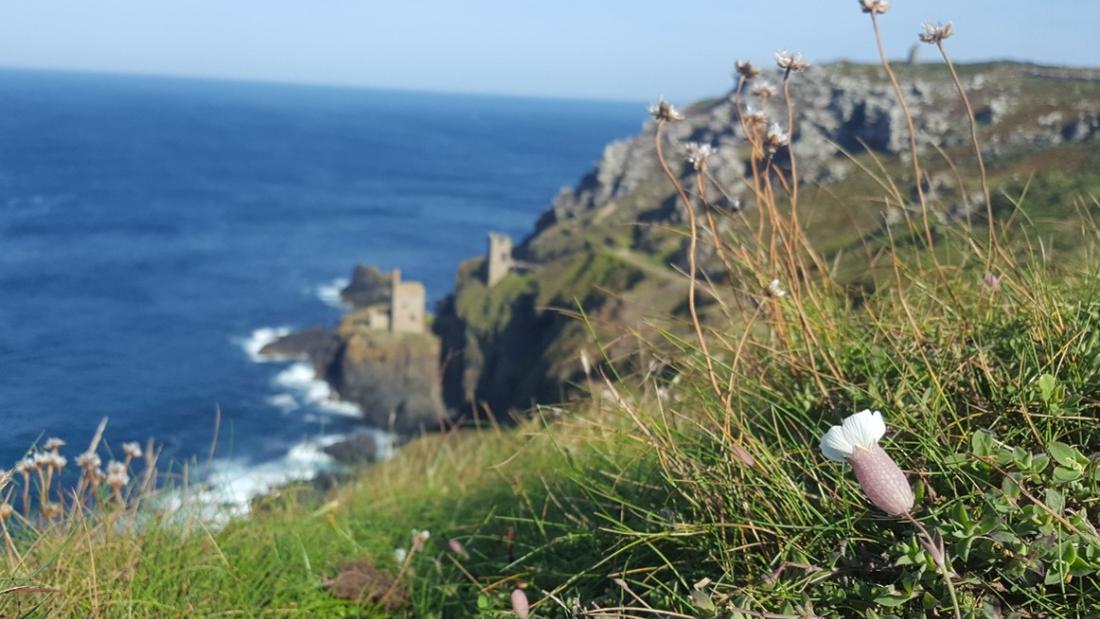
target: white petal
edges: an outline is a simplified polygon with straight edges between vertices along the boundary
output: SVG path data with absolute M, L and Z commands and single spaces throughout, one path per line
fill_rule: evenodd
M 848 440 L 841 426 L 832 426 L 828 432 L 823 437 L 820 444 L 820 449 L 825 457 L 831 460 L 843 462 L 852 455 L 854 447 Z
M 880 412 L 876 411 L 865 410 L 846 418 L 843 422 L 843 431 L 848 442 L 852 445 L 867 449 L 876 444 L 885 435 L 885 425 Z

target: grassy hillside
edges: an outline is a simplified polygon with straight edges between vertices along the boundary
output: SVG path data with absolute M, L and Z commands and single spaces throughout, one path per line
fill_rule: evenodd
M 474 339 L 468 353 L 494 349 L 497 356 L 466 359 L 497 371 L 462 376 L 466 390 L 491 379 L 531 394 L 546 385 L 522 385 L 532 367 L 576 386 L 555 405 L 536 405 L 513 426 L 501 427 L 492 417 L 410 442 L 390 461 L 360 471 L 331 491 L 294 486 L 257 502 L 251 514 L 213 527 L 184 475 L 175 478 L 174 504 L 145 475 L 157 462 L 121 467 L 134 479 L 90 482 L 38 513 L 19 514 L 23 489 L 50 488 L 51 465 L 41 464 L 28 486 L 18 473 L 0 478 L 5 560 L 0 566 L 0 616 L 205 617 L 840 617 L 1084 617 L 1100 615 L 1100 212 L 1094 141 L 1003 157 L 990 167 L 991 203 L 958 217 L 943 198 L 913 196 L 914 179 L 952 168 L 974 169 L 966 143 L 914 173 L 912 163 L 865 153 L 852 157 L 858 172 L 830 185 L 793 189 L 785 144 L 768 151 L 765 131 L 743 127 L 752 163 L 750 203 L 743 211 L 706 199 L 706 163 L 645 179 L 617 211 L 591 212 L 554 231 L 582 244 L 486 290 L 464 264 L 452 309 L 462 323 L 447 336 Z M 887 430 L 879 445 L 904 471 L 913 506 L 888 515 L 849 463 L 826 460 L 818 445 L 829 428 L 862 409 L 881 410 Z M 659 142 L 676 115 L 667 112 L 654 129 Z M 958 200 L 981 184 L 968 174 Z M 651 224 L 657 235 L 631 233 Z

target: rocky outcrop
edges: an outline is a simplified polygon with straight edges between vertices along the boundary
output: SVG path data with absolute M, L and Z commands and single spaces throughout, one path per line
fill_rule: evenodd
M 429 334 L 397 334 L 370 328 L 366 309 L 349 313 L 335 330 L 314 327 L 279 339 L 263 348 L 260 355 L 278 358 L 301 356 L 310 360 L 317 375 L 328 382 L 341 399 L 359 405 L 365 421 L 375 427 L 405 434 L 437 429 L 447 417 L 442 401 L 442 382 L 439 363 L 441 353 L 439 339 Z
M 352 278 L 347 286 L 341 290 L 340 297 L 343 302 L 356 308 L 363 308 L 378 305 L 389 305 L 392 295 L 392 275 L 382 271 L 373 266 L 365 265 L 357 265 L 353 270 Z

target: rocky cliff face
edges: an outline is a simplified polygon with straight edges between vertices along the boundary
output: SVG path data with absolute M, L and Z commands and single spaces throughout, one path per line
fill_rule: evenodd
M 646 122 L 638 136 L 607 145 L 597 166 L 574 186 L 561 190 L 517 252 L 534 267 L 527 273 L 511 275 L 491 290 L 475 278 L 476 261 L 460 271 L 455 292 L 440 308 L 436 327 L 442 337 L 447 401 L 455 409 L 488 403 L 497 411 L 565 398 L 574 383 L 583 380 L 581 354 L 598 360 L 591 334 L 600 339 L 611 356 L 629 356 L 626 334 L 648 334 L 658 327 L 647 317 L 683 315 L 683 278 L 672 269 L 683 268 L 684 238 L 668 229 L 683 222 L 683 211 L 657 164 L 652 122 Z M 908 156 L 908 127 L 890 86 L 877 66 L 843 64 L 814 68 L 790 82 L 794 113 L 793 145 L 803 183 L 829 188 L 835 200 L 805 196 L 806 208 L 832 208 L 834 217 L 810 232 L 842 251 L 866 239 L 853 234 L 851 222 L 866 223 L 873 235 L 883 216 L 859 181 L 865 175 L 846 153 L 872 168 L 869 151 L 888 165 Z M 1003 63 L 961 67 L 962 77 L 977 112 L 988 164 L 1006 180 L 1013 176 L 1012 166 L 1024 153 L 1049 152 L 1065 156 L 1065 147 L 1090 142 L 1100 133 L 1100 86 L 1092 73 Z M 899 67 L 905 94 L 914 116 L 929 178 L 924 181 L 943 218 L 960 217 L 972 210 L 975 186 L 959 180 L 937 151 L 968 163 L 969 129 L 955 89 L 945 69 L 934 65 Z M 686 141 L 716 145 L 710 201 L 730 211 L 751 208 L 751 193 L 744 181 L 748 162 L 734 91 L 684 109 L 686 120 L 668 126 L 666 154 L 686 181 L 692 173 L 682 150 Z M 742 105 L 762 109 L 785 127 L 786 111 L 782 95 L 763 102 L 748 91 L 742 93 Z M 900 187 L 905 182 L 906 166 L 897 167 Z M 576 320 L 583 309 L 590 324 Z
M 313 329 L 272 344 L 267 353 L 306 355 L 343 398 L 360 404 L 371 424 L 406 432 L 435 427 L 441 417 L 475 413 L 497 415 L 567 398 L 576 385 L 587 385 L 586 368 L 614 363 L 621 369 L 649 362 L 639 358 L 635 338 L 683 330 L 687 282 L 683 275 L 685 237 L 677 230 L 685 215 L 656 160 L 653 123 L 645 123 L 639 136 L 607 145 L 599 164 L 574 186 L 561 190 L 516 252 L 526 266 L 490 287 L 485 284 L 483 259 L 474 259 L 460 266 L 454 292 L 441 303 L 433 327 L 436 336 L 394 336 L 368 329 L 365 312 L 352 312 L 336 330 Z M 866 249 L 890 221 L 877 196 L 881 189 L 862 170 L 884 165 L 900 187 L 915 185 L 903 160 L 909 154 L 906 120 L 878 66 L 840 64 L 816 68 L 792 78 L 793 143 L 802 182 L 822 190 L 805 192 L 800 206 L 814 223 L 807 232 L 829 260 Z M 1006 186 L 1033 173 L 1080 174 L 1098 164 L 1094 139 L 1100 134 L 1100 78 L 1092 72 L 1002 63 L 959 67 L 978 116 L 986 158 L 996 185 Z M 974 215 L 975 175 L 957 171 L 970 165 L 969 130 L 952 82 L 942 66 L 920 65 L 897 68 L 917 125 L 927 179 L 923 179 L 939 226 Z M 683 149 L 686 142 L 709 143 L 719 149 L 711 161 L 710 202 L 725 211 L 753 216 L 751 194 L 745 182 L 748 152 L 741 135 L 739 110 L 751 105 L 785 126 L 787 113 L 782 95 L 764 101 L 746 89 L 739 109 L 734 92 L 685 108 L 686 119 L 667 128 L 665 149 L 673 168 L 687 180 L 692 173 Z M 343 298 L 357 309 L 388 301 L 387 275 L 359 266 Z M 703 272 L 715 267 L 703 250 Z M 701 298 L 703 318 L 715 310 Z M 789 165 L 786 153 L 780 152 L 779 165 Z M 1016 207 L 1003 199 L 1006 212 Z

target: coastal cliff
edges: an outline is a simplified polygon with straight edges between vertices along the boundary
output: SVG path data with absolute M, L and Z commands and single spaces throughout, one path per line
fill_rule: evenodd
M 513 254 L 517 265 L 489 286 L 486 257 L 473 258 L 458 267 L 454 291 L 440 302 L 429 335 L 389 337 L 370 329 L 363 307 L 386 301 L 385 274 L 360 266 L 342 298 L 357 308 L 334 330 L 316 329 L 273 343 L 268 354 L 306 354 L 341 397 L 359 404 L 370 423 L 404 432 L 436 427 L 440 419 L 475 414 L 506 416 L 507 412 L 567 399 L 591 368 L 609 363 L 640 364 L 635 338 L 651 339 L 658 333 L 686 333 L 686 263 L 685 212 L 660 168 L 654 145 L 654 123 L 646 122 L 636 137 L 608 144 L 598 164 L 574 186 L 563 188 Z M 816 68 L 791 80 L 792 140 L 801 180 L 810 187 L 800 203 L 811 238 L 835 270 L 834 277 L 857 292 L 875 288 L 877 275 L 849 265 L 849 258 L 878 248 L 901 215 L 881 206 L 882 191 L 866 170 L 887 169 L 904 189 L 914 186 L 907 167 L 908 141 L 904 116 L 878 67 L 843 63 Z M 1096 138 L 1100 133 L 1100 85 L 1094 72 L 1005 63 L 960 66 L 961 77 L 973 101 L 994 188 L 996 217 L 1013 212 L 1013 197 L 1027 186 L 1043 220 L 1056 227 L 1072 206 L 1065 200 L 1046 200 L 1072 182 L 1077 191 L 1095 181 Z M 983 225 L 982 198 L 971 174 L 958 175 L 958 168 L 974 166 L 963 109 L 949 76 L 939 66 L 916 65 L 897 68 L 917 125 L 926 178 L 922 179 L 934 216 L 933 227 L 961 222 Z M 762 98 L 748 87 L 684 108 L 685 120 L 667 127 L 665 150 L 675 173 L 687 182 L 692 173 L 683 145 L 695 141 L 716 146 L 706 193 L 719 235 L 729 233 L 730 216 L 754 217 L 752 188 L 744 181 L 749 154 L 741 135 L 740 109 L 754 108 L 786 126 L 787 109 L 781 93 Z M 720 266 L 706 245 L 700 248 L 702 279 L 719 278 Z M 718 309 L 709 296 L 699 298 L 703 320 Z

